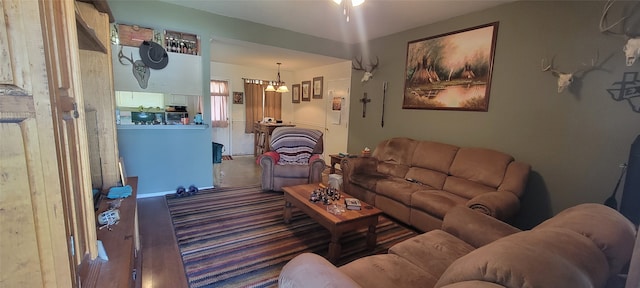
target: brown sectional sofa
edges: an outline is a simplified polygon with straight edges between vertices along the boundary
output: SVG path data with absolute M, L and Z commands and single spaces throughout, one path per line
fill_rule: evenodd
M 467 148 L 436 142 L 415 140 L 408 138 L 392 138 L 379 143 L 370 157 L 344 158 L 341 163 L 345 192 L 379 208 L 389 215 L 422 231 L 427 231 L 440 228 L 442 220 L 448 211 L 457 206 L 465 206 L 502 220 L 509 220 L 520 208 L 520 198 L 524 192 L 530 171 L 530 165 L 515 161 L 512 156 L 498 151 L 482 148 Z
M 565 210 L 529 231 L 522 231 L 494 218 L 461 206 L 453 208 L 445 217 L 442 227 L 408 239 L 391 247 L 388 254 L 374 255 L 358 259 L 338 268 L 320 256 L 309 253 L 298 255 L 283 267 L 279 277 L 279 287 L 339 287 L 343 288 L 356 287 L 526 287 L 621 287 L 624 279 L 618 276 L 630 261 L 637 232 L 635 226 L 617 211 L 600 204 L 581 204 Z

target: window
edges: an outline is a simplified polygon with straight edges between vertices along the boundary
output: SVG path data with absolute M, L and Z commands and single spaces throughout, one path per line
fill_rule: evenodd
M 219 127 L 224 128 L 229 126 L 228 115 L 228 110 L 227 101 L 229 97 L 228 81 L 222 81 L 212 80 L 210 84 L 212 127 Z

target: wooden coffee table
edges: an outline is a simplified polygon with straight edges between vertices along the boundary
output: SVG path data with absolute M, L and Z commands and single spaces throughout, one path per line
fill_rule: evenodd
M 286 187 L 283 187 L 285 204 L 284 211 L 284 223 L 290 223 L 292 206 L 296 207 L 330 231 L 331 239 L 329 246 L 328 260 L 334 263 L 340 258 L 341 249 L 340 238 L 344 232 L 351 231 L 363 227 L 368 227 L 367 238 L 367 245 L 371 250 L 375 247 L 377 239 L 376 226 L 378 223 L 378 217 L 383 211 L 362 201 L 362 210 L 347 210 L 339 215 L 335 215 L 327 212 L 326 205 L 319 203 L 312 203 L 309 199 L 311 192 L 319 187 L 318 183 Z M 344 204 L 344 198 L 348 198 L 352 196 L 343 193 L 339 204 Z

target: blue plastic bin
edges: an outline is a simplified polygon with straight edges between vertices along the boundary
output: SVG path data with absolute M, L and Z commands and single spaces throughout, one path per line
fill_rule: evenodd
M 224 146 L 223 144 L 212 142 L 213 161 L 214 165 L 216 163 L 221 163 L 222 161 L 222 150 Z

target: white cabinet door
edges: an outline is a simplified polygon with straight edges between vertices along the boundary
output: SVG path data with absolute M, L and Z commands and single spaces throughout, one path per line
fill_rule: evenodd
M 191 97 L 190 96 L 182 95 L 169 94 L 165 94 L 165 98 L 164 102 L 165 106 L 188 106 L 187 102 L 187 97 Z
M 128 91 L 116 91 L 116 106 L 121 107 L 135 107 L 132 102 L 133 102 L 132 92 Z

